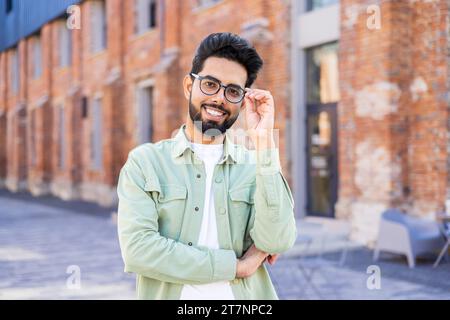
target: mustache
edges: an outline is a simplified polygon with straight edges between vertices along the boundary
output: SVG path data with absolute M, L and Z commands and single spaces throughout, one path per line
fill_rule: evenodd
M 229 113 L 224 107 L 220 105 L 210 104 L 203 104 L 200 106 L 205 107 L 209 107 L 217 109 L 223 112 L 228 115 L 229 115 Z

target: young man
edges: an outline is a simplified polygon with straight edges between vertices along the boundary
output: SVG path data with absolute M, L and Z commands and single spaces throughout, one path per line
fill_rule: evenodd
M 205 38 L 198 48 L 194 58 L 191 73 L 183 79 L 184 94 L 189 105 L 186 121 L 174 138 L 140 146 L 131 151 L 120 175 L 118 186 L 119 205 L 118 212 L 118 232 L 126 272 L 137 273 L 137 295 L 143 299 L 278 299 L 263 262 L 274 263 L 279 254 L 289 249 L 295 243 L 296 235 L 292 193 L 281 172 L 278 150 L 275 146 L 273 135 L 275 105 L 271 92 L 251 88 L 263 63 L 256 51 L 247 41 L 232 33 L 215 33 Z M 226 132 L 233 124 L 241 111 L 245 112 L 248 134 L 256 149 L 251 151 L 240 145 L 232 143 Z

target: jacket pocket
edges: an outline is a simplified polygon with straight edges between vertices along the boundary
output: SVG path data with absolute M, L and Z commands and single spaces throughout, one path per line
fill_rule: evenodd
M 187 189 L 185 186 L 173 184 L 154 184 L 148 183 L 145 187 L 147 192 L 150 192 L 155 202 L 158 215 L 158 224 L 160 235 L 177 240 L 181 231 L 181 226 L 186 205 L 187 197 Z
M 158 198 L 158 202 L 161 203 L 168 203 L 175 200 L 185 200 L 187 197 L 187 188 L 183 186 L 179 185 L 172 184 L 169 184 L 165 185 L 161 185 L 161 191 Z
M 229 191 L 231 202 L 238 206 L 249 205 L 255 204 L 254 203 L 254 185 L 246 185 L 245 186 L 235 187 Z
M 244 232 L 247 226 L 250 216 L 252 207 L 254 204 L 254 191 L 255 185 L 245 185 L 243 186 L 235 187 L 229 191 L 230 201 L 230 218 L 232 223 L 237 230 L 241 230 L 242 234 L 242 238 L 244 236 L 243 232 Z

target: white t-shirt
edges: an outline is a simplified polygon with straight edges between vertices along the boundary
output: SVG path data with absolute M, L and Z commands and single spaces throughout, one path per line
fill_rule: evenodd
M 197 157 L 203 161 L 205 168 L 206 176 L 206 180 L 203 217 L 198 242 L 199 245 L 205 246 L 211 249 L 220 249 L 219 245 L 217 229 L 216 216 L 214 204 L 214 197 L 212 185 L 212 179 L 215 166 L 219 161 L 223 154 L 223 144 L 217 144 L 211 145 L 191 143 L 192 147 Z M 229 281 L 222 281 L 200 285 L 184 285 L 182 291 L 180 299 L 201 300 L 235 300 Z

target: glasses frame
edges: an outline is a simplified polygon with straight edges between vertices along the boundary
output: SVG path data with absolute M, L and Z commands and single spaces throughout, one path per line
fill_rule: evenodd
M 241 102 L 244 99 L 246 91 L 245 89 L 239 86 L 234 84 L 228 85 L 223 85 L 220 81 L 220 80 L 213 79 L 207 76 L 201 76 L 197 74 L 193 73 L 189 74 L 198 80 L 199 80 L 199 87 L 203 94 L 210 96 L 217 94 L 221 89 L 222 88 L 224 88 L 224 96 L 226 100 L 233 104 L 237 104 Z M 214 93 L 207 93 L 202 90 L 201 83 L 204 79 L 207 79 L 213 81 L 218 82 L 219 86 L 216 92 Z M 236 102 L 231 101 L 227 96 L 226 91 L 228 87 L 236 87 L 243 91 L 243 94 L 240 100 Z

